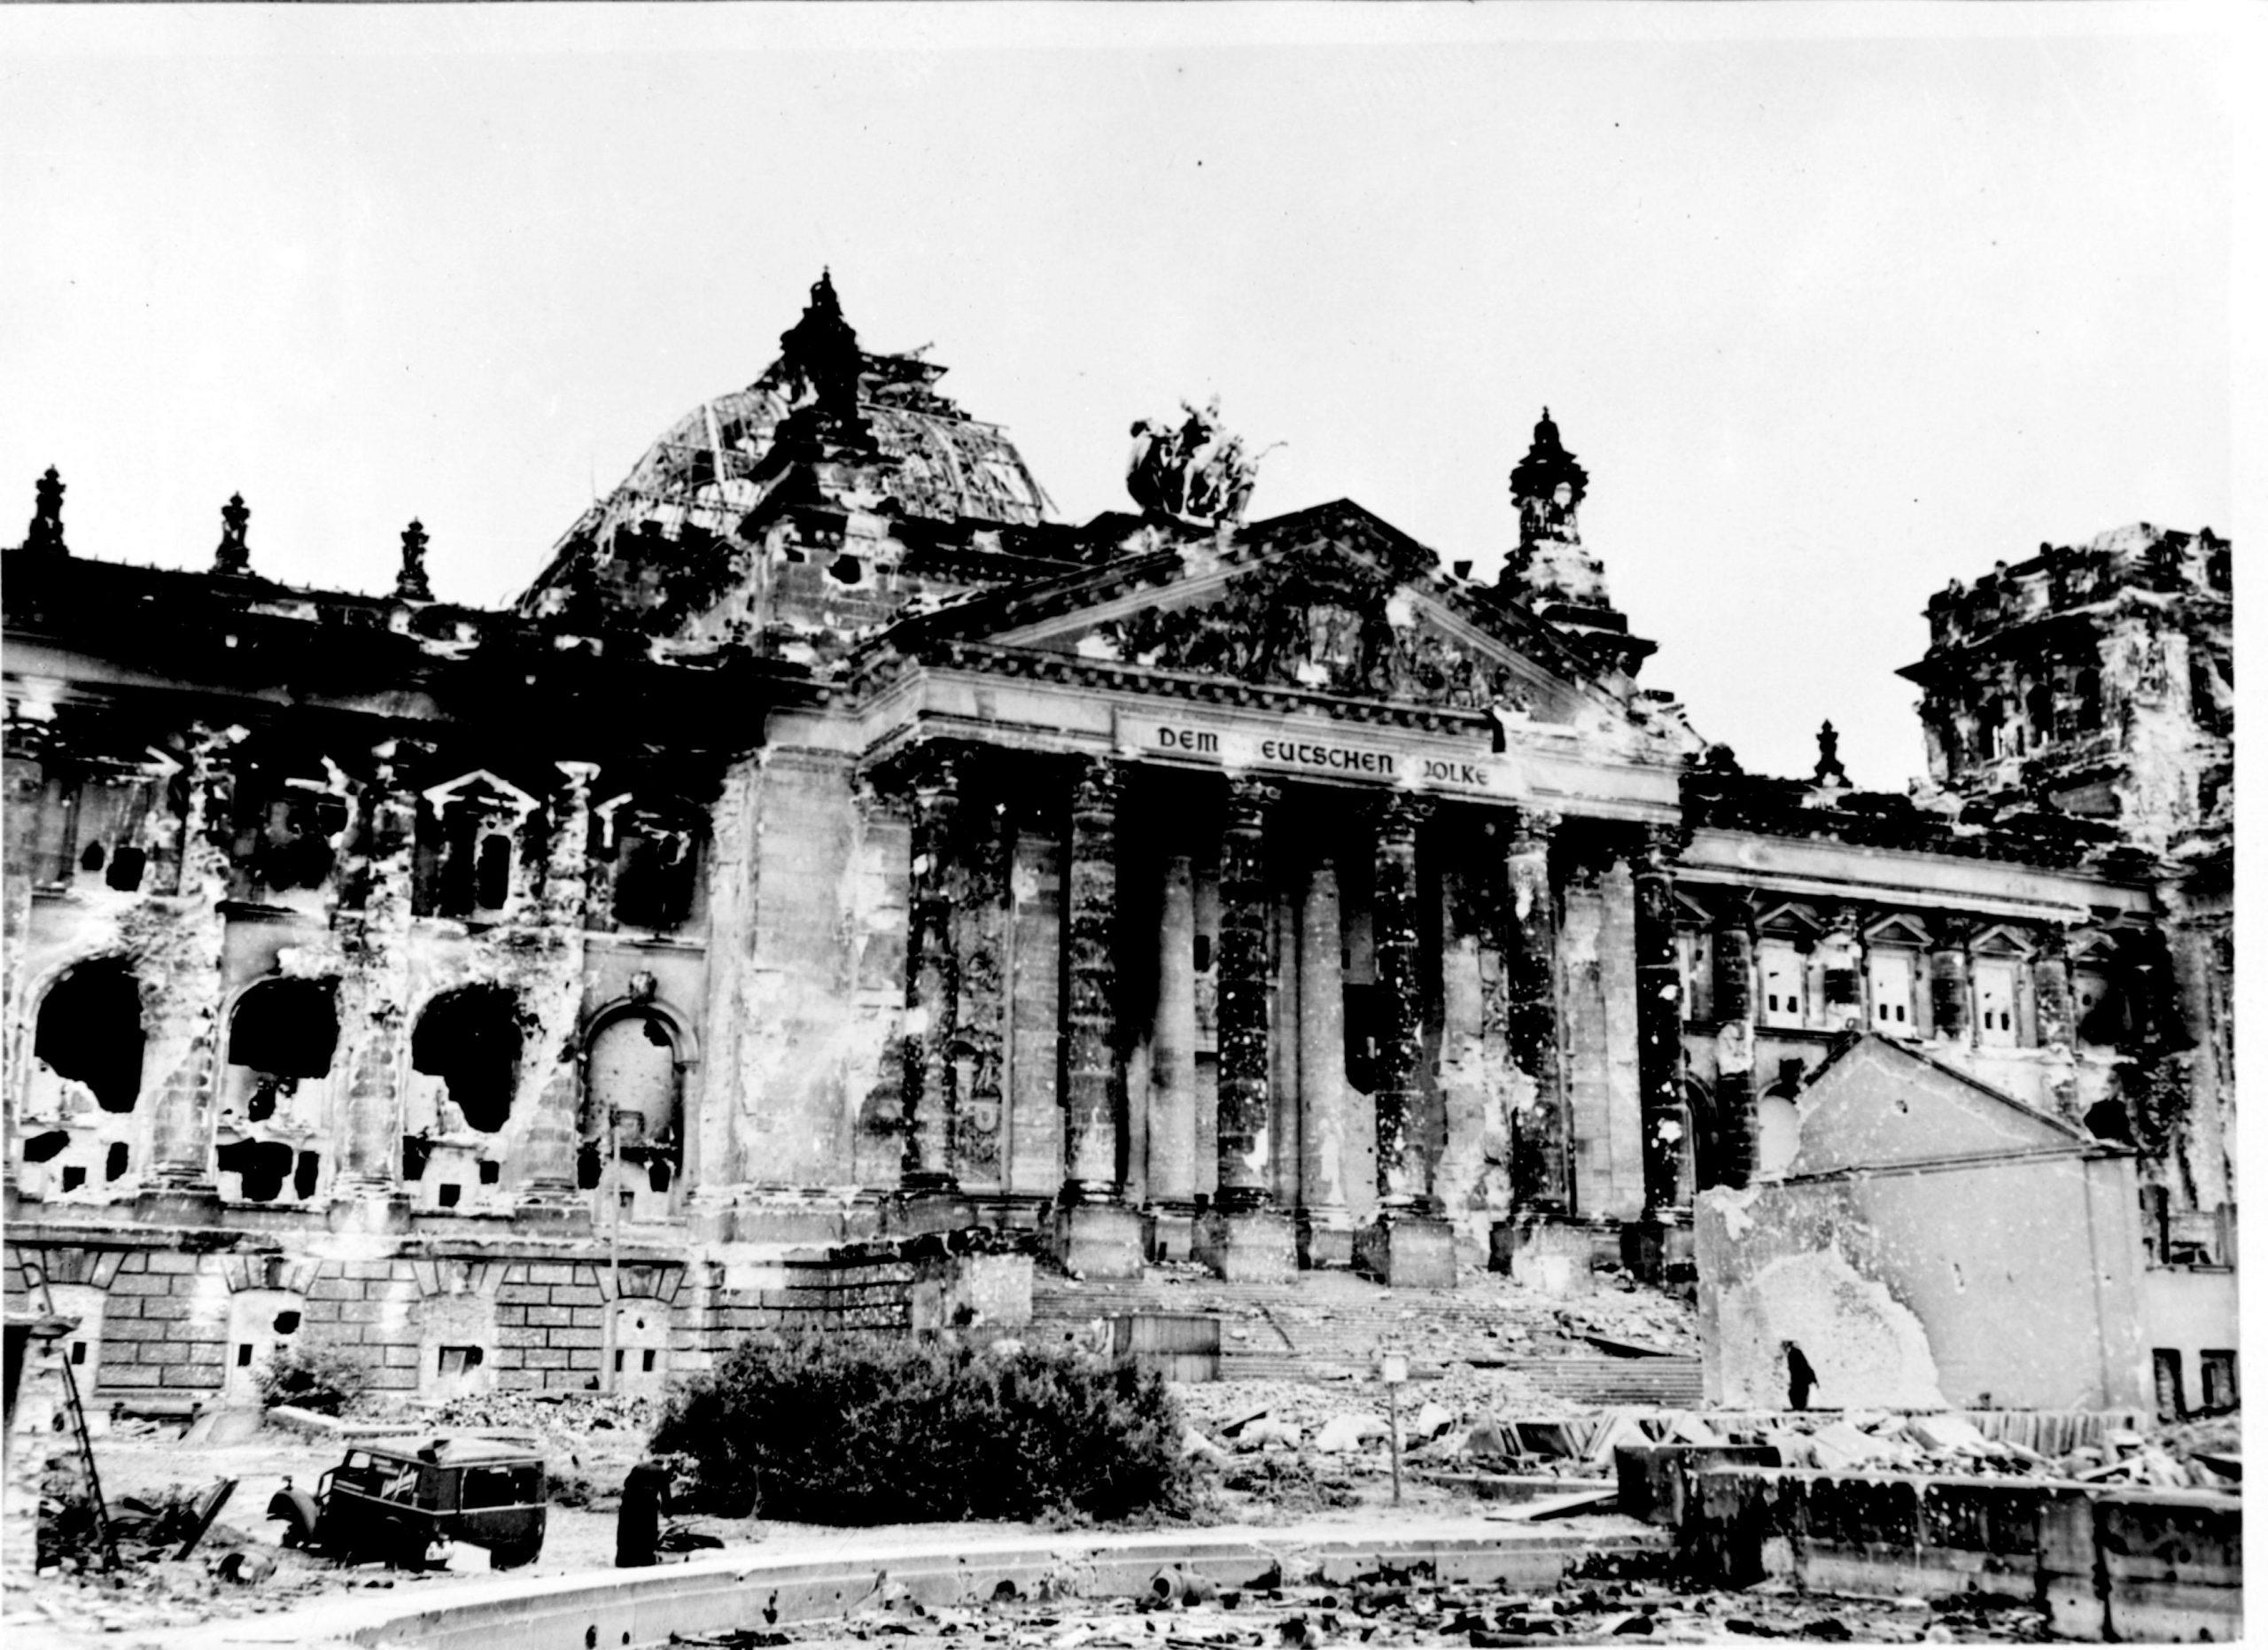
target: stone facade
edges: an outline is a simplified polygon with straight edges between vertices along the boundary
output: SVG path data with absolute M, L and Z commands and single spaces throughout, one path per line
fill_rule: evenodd
M 1442 1282 L 1455 1265 L 1594 1253 L 1671 1277 L 1689 1266 L 1695 1197 L 1776 1171 L 1807 1073 L 1859 1030 L 1907 1041 L 2036 1109 L 2139 1152 L 2151 1265 L 2222 1267 L 2232 1254 L 2225 543 L 2208 534 L 2117 537 L 2046 661 L 2085 630 L 2123 697 L 2046 770 L 1981 753 L 1977 698 L 2027 632 L 1987 633 L 1970 597 L 1938 599 L 1923 679 L 1940 758 L 1915 797 L 1855 793 L 1828 751 L 1810 782 L 1750 777 L 1635 675 L 1645 660 L 1576 525 L 1588 479 L 1547 416 L 1511 478 L 1521 547 L 1489 588 L 1349 502 L 1246 522 L 1254 460 L 1151 442 L 1136 513 L 1062 525 L 1006 439 L 944 397 L 933 362 L 864 350 L 826 279 L 762 378 L 690 414 L 568 533 L 511 611 L 433 603 L 418 523 L 384 597 L 269 584 L 240 501 L 213 572 L 168 572 L 74 554 L 54 476 L 6 570 L 5 1126 L 9 1243 L 99 1323 L 97 1393 L 231 1399 L 264 1348 L 294 1336 L 366 1346 L 386 1387 L 438 1397 L 471 1386 L 632 1387 L 707 1361 L 749 1328 L 1013 1321 L 1033 1257 L 1103 1273 L 1192 1254 L 1237 1277 L 1357 1265 L 1396 1283 Z M 2059 663 L 2007 679 L 2078 728 Z

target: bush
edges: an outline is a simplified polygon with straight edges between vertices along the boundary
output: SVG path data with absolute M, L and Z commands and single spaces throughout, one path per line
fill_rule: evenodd
M 1028 1350 L 1000 1358 L 964 1347 L 866 1335 L 754 1336 L 673 1397 L 649 1446 L 656 1454 L 682 1454 L 696 1463 L 695 1505 L 735 1517 L 759 1507 L 769 1517 L 835 1524 L 966 1519 L 1027 1519 L 1063 1513 L 1115 1519 L 1146 1510 L 1188 1512 L 1195 1482 L 1179 1450 L 1184 1422 L 1163 1379 L 1126 1365 L 1105 1366 Z
M 259 1367 L 256 1379 L 264 1408 L 290 1405 L 328 1415 L 338 1415 L 364 1394 L 369 1384 L 369 1368 L 357 1354 L 341 1348 L 284 1344 L 277 1346 Z

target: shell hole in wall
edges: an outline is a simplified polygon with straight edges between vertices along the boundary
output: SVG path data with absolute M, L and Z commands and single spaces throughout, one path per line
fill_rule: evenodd
M 139 983 L 121 961 L 108 959 L 73 966 L 49 990 L 39 1011 L 34 1051 L 58 1076 L 86 1085 L 103 1110 L 117 1114 L 132 1111 L 138 1097 L 143 1072 L 144 1039 Z
M 280 1195 L 285 1177 L 293 1172 L 296 1156 L 291 1145 L 273 1140 L 237 1140 L 221 1147 L 215 1153 L 215 1167 L 221 1172 L 238 1176 L 240 1195 L 249 1202 L 271 1202 Z
M 412 1039 L 412 1068 L 443 1079 L 448 1102 L 462 1115 L 463 1125 L 482 1132 L 497 1132 L 509 1118 L 517 1079 L 522 1041 L 516 996 L 508 987 L 485 985 L 463 987 L 436 998 L 421 1016 Z

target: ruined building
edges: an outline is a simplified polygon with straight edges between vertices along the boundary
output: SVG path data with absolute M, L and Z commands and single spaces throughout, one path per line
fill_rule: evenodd
M 1741 1197 L 1798 1164 L 1814 1074 L 1881 1039 L 2036 1118 L 2063 1156 L 2123 1165 L 2144 1348 L 2177 1362 L 2187 1404 L 2233 1384 L 2228 542 L 2141 526 L 2011 567 L 1932 599 L 1921 683 L 1931 774 L 1910 796 L 1853 790 L 1825 737 L 1810 779 L 1751 777 L 1637 678 L 1652 645 L 1632 634 L 1578 525 L 1589 479 L 1547 413 L 1511 474 L 1518 545 L 1487 585 L 1349 501 L 1247 520 L 1255 463 L 1209 408 L 1135 426 L 1131 511 L 1063 524 L 1004 432 L 956 407 L 929 360 L 866 350 L 823 278 L 761 378 L 697 408 L 564 535 L 512 611 L 435 602 L 416 522 L 387 595 L 288 588 L 263 579 L 252 508 L 231 499 L 209 572 L 166 571 L 81 553 L 51 471 L 6 569 L 6 1235 L 50 1282 L 85 1385 L 103 1397 L 239 1398 L 279 1343 L 361 1345 L 388 1388 L 439 1396 L 486 1385 L 649 1388 L 755 1327 L 1014 1319 L 1035 1252 L 1096 1275 L 1191 1256 L 1234 1278 L 1352 1265 L 1394 1284 L 1444 1282 L 1456 1257 L 1562 1277 L 1604 1257 L 1674 1277 L 1692 1265 L 1696 1202 Z M 1866 1252 L 1819 1263 L 1895 1296 Z

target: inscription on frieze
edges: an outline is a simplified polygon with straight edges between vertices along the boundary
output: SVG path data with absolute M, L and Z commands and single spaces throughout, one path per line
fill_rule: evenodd
M 1121 716 L 1117 727 L 1119 750 L 1128 756 L 1204 763 L 1236 772 L 1308 774 L 1439 791 L 1518 798 L 1530 790 L 1518 759 L 1501 756 L 1464 759 L 1435 756 L 1324 733 L 1262 728 L 1207 728 L 1171 719 Z

